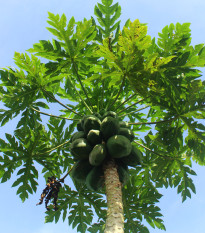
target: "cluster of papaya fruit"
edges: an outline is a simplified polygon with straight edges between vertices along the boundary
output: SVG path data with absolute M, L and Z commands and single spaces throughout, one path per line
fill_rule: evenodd
M 86 115 L 78 122 L 77 127 L 78 132 L 74 133 L 71 138 L 70 151 L 76 162 L 72 170 L 71 175 L 75 181 L 86 183 L 86 184 L 89 189 L 96 191 L 102 187 L 104 182 L 103 165 L 104 161 L 111 158 L 114 159 L 117 165 L 118 172 L 121 183 L 125 183 L 129 177 L 128 166 L 135 166 L 141 164 L 142 152 L 131 143 L 135 137 L 127 122 L 119 120 L 118 115 L 112 111 L 108 111 L 103 114 L 95 113 L 92 115 Z

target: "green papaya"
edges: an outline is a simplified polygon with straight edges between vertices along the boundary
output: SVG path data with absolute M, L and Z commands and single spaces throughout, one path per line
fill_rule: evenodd
M 119 121 L 120 128 L 130 128 L 128 122 L 124 121 Z
M 105 109 L 101 109 L 99 112 L 102 117 L 105 113 L 107 111 Z
M 133 166 L 133 167 L 141 164 L 142 160 L 142 152 L 137 148 L 133 145 L 132 144 L 132 149 L 130 154 L 127 156 L 120 159 L 123 163 L 129 166 Z
M 101 117 L 100 113 L 96 112 L 93 114 L 93 115 L 100 119 L 101 119 Z
M 112 156 L 110 157 L 116 158 L 120 158 L 126 156 L 128 156 L 131 152 L 132 146 L 129 140 L 125 136 L 121 135 L 115 135 L 111 137 L 108 140 L 106 146 L 107 144 L 108 153 Z
M 84 123 L 85 119 L 89 116 L 85 115 L 84 115 L 81 120 L 80 123 L 81 121 L 81 126 L 83 129 L 84 131 Z
M 115 135 L 118 134 L 120 128 L 119 124 L 118 119 L 117 119 L 109 116 L 104 118 L 101 124 L 101 126 L 100 131 L 101 129 L 102 135 L 104 140 L 107 141 L 110 137 Z
M 81 120 L 77 123 L 77 130 L 79 131 L 83 131 L 82 123 Z
M 107 155 L 107 150 L 105 145 L 101 144 L 99 144 L 95 145 L 95 146 L 89 155 L 89 161 L 91 165 L 95 166 L 99 166 L 103 161 Z
M 89 117 L 93 117 L 91 116 L 96 117 L 93 115 L 84 115 L 81 120 L 81 126 L 83 129 L 84 131 L 84 124 L 85 120 Z
M 90 144 L 88 143 L 86 139 L 82 138 L 79 138 L 75 140 L 70 144 L 70 150 L 71 154 L 75 157 L 74 158 L 81 160 L 90 158 L 89 157 L 89 155 L 92 150 L 92 148 Z
M 86 136 L 84 132 L 85 131 L 78 131 L 80 132 L 76 132 L 72 135 L 71 139 L 71 143 L 72 142 L 77 139 L 80 138 L 86 138 Z
M 102 166 L 97 166 L 93 168 L 92 169 L 88 174 L 86 178 L 86 184 L 87 188 L 93 191 L 97 191 L 103 186 L 104 182 L 104 174 Z
M 132 130 L 131 130 L 127 128 L 120 128 L 119 131 L 119 133 L 117 134 L 125 136 L 127 138 L 132 142 L 134 140 L 135 136 Z
M 99 118 L 93 115 L 94 116 L 87 116 L 89 117 L 85 118 L 84 123 L 84 127 L 83 127 L 86 134 L 88 134 L 88 132 L 92 129 L 96 130 L 100 130 L 100 128 L 101 122 Z
M 109 116 L 114 118 L 118 118 L 118 116 L 116 112 L 110 111 L 108 111 L 104 113 L 103 116 L 103 120 L 104 118 Z
M 98 130 L 90 130 L 87 135 L 87 139 L 90 144 L 93 145 L 100 144 L 102 141 L 102 136 L 100 131 Z
M 88 160 L 81 160 L 77 162 L 74 165 L 70 174 L 73 179 L 79 182 L 81 182 L 85 183 L 86 179 L 87 176 L 92 169 L 93 167 L 89 162 Z
M 119 178 L 120 182 L 124 185 L 128 182 L 129 178 L 129 171 L 127 166 L 118 165 L 117 169 L 119 176 Z

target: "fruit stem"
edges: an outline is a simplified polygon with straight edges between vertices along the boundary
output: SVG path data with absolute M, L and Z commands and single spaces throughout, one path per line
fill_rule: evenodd
M 154 124 L 158 124 L 163 123 L 170 122 L 176 119 L 178 117 L 176 117 L 169 119 L 155 122 L 144 122 L 130 123 L 127 124 L 131 125 L 139 125 Z
M 89 111 L 92 115 L 93 114 L 92 110 L 90 108 L 84 100 L 79 92 L 75 87 L 75 85 L 73 85 L 73 83 L 71 79 L 70 80 L 70 81 L 73 87 L 77 93 L 82 102 Z
M 119 116 L 120 117 L 124 117 L 131 114 L 136 113 L 140 111 L 150 107 L 151 106 L 146 106 L 141 108 L 140 108 L 134 111 L 130 112 L 127 113 Z
M 81 119 L 76 119 L 68 118 L 60 116 L 58 116 L 50 114 L 43 112 L 40 111 L 32 107 L 30 108 L 37 112 L 41 114 L 46 115 L 52 117 L 64 119 L 69 120 L 75 121 L 79 121 Z
M 76 112 L 62 103 L 53 96 L 48 93 L 45 89 L 42 89 L 42 91 L 52 99 L 59 103 L 60 105 L 64 107 L 68 110 L 72 112 L 77 115 L 81 116 L 82 118 L 82 115 Z
M 59 179 L 59 182 L 63 182 L 64 183 L 65 178 L 69 175 L 73 168 L 73 165 L 69 170 L 65 175 L 65 176 Z
M 47 151 L 41 154 L 37 154 L 34 156 L 39 156 L 37 157 L 45 155 L 63 146 L 66 144 L 70 143 L 70 140 L 69 140 L 65 142 Z
M 131 105 L 130 105 L 127 107 L 118 112 L 118 114 L 122 112 L 123 112 L 131 107 L 144 101 L 146 99 L 142 99 L 136 102 Z
M 162 155 L 158 153 L 143 145 L 135 141 L 133 142 L 140 146 L 153 153 L 154 154 L 155 154 L 163 158 L 172 159 L 172 160 L 179 159 L 181 158 L 177 156 L 176 157 L 172 157 L 167 155 Z
M 123 90 L 124 85 L 125 81 L 125 77 L 124 75 L 122 82 L 118 93 L 116 97 L 110 106 L 108 106 L 108 110 L 110 110 L 113 105 L 114 105 L 117 100 L 119 96 Z
M 137 95 L 138 94 L 134 94 L 129 97 L 118 106 L 112 111 L 116 111 L 118 109 L 127 102 L 131 99 Z
M 74 61 L 75 60 L 72 60 L 73 64 L 73 67 L 76 74 L 78 80 L 81 86 L 84 93 L 91 108 L 93 109 L 93 107 L 90 101 L 90 98 L 89 98 L 86 90 L 82 83 L 80 76 L 78 73 L 78 70 Z

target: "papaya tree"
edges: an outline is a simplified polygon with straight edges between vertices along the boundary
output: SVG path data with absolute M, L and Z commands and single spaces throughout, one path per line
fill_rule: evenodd
M 0 99 L 5 106 L 0 111 L 1 127 L 7 124 L 17 116 L 21 116 L 13 134 L 5 134 L 6 140 L 0 139 L 0 174 L 1 182 L 6 182 L 16 170 L 17 179 L 12 186 L 17 187 L 17 193 L 23 202 L 37 190 L 39 174 L 45 177 L 46 183 L 38 204 L 46 203 L 46 222 L 58 221 L 61 215 L 63 220 L 68 219 L 69 224 L 79 232 L 150 232 L 143 223 L 144 219 L 154 228 L 165 230 L 160 209 L 157 204 L 162 196 L 158 189 L 164 187 L 176 187 L 184 202 L 187 197 L 191 198 L 191 192 L 195 193 L 195 186 L 190 176 L 197 174 L 192 170 L 192 162 L 205 165 L 205 132 L 205 126 L 201 123 L 205 116 L 205 91 L 199 67 L 205 67 L 205 48 L 203 44 L 191 45 L 190 23 L 170 25 L 163 28 L 157 40 L 147 34 L 147 26 L 138 20 L 128 21 L 121 27 L 120 22 L 121 8 L 118 3 L 114 4 L 112 0 L 103 0 L 94 7 L 94 17 L 77 22 L 73 17 L 68 20 L 64 14 L 60 16 L 48 13 L 48 29 L 54 36 L 53 41 L 41 40 L 24 54 L 16 52 L 14 58 L 17 68 L 1 69 Z M 99 219 L 93 224 L 94 215 Z

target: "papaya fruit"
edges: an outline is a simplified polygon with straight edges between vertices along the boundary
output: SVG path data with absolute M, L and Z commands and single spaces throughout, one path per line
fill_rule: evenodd
M 96 117 L 93 115 L 84 115 L 80 121 L 81 122 L 81 126 L 83 129 L 84 131 L 84 124 L 85 120 L 89 117 Z
M 131 152 L 132 146 L 130 141 L 125 136 L 121 135 L 115 135 L 111 137 L 110 137 L 107 142 L 106 147 L 107 145 L 108 153 L 112 156 L 110 157 L 117 158 L 122 158 L 120 157 L 128 156 Z
M 87 188 L 93 191 L 97 191 L 103 186 L 104 180 L 104 174 L 102 166 L 97 166 L 93 168 L 92 169 L 88 174 L 86 178 L 86 184 Z
M 100 144 L 102 141 L 102 136 L 100 131 L 98 130 L 93 130 L 93 129 L 89 131 L 87 135 L 87 139 L 90 144 L 93 145 Z
M 86 136 L 84 132 L 85 131 L 78 131 L 80 132 L 76 132 L 72 135 L 71 139 L 71 143 L 72 142 L 77 139 L 80 138 L 86 138 Z
M 93 167 L 89 162 L 88 160 L 81 160 L 77 162 L 74 165 L 70 174 L 73 179 L 79 182 L 81 182 L 85 183 L 86 179 L 87 176 L 92 169 Z
M 105 109 L 101 109 L 99 112 L 99 113 L 102 117 L 105 113 L 107 111 Z
M 125 136 L 127 138 L 132 142 L 134 140 L 135 136 L 132 130 L 131 130 L 127 128 L 120 128 L 119 131 L 119 133 L 117 134 Z
M 114 118 L 118 118 L 118 116 L 116 112 L 110 111 L 108 111 L 104 113 L 103 116 L 103 120 L 104 118 L 109 116 Z
M 99 144 L 95 145 L 95 146 L 89 155 L 89 161 L 91 165 L 95 166 L 99 166 L 103 161 L 107 155 L 107 150 L 105 145 L 101 144 Z
M 85 115 L 84 115 L 81 120 L 80 123 L 81 121 L 81 127 L 84 131 L 84 123 L 85 119 L 89 116 Z
M 93 115 L 91 116 L 89 116 L 85 118 L 84 123 L 84 127 L 83 127 L 86 134 L 88 134 L 88 132 L 92 129 L 96 130 L 100 130 L 100 128 L 101 122 L 99 118 Z
M 101 124 L 100 130 L 102 133 L 103 138 L 106 142 L 111 136 L 113 136 L 117 134 L 118 134 L 120 128 L 119 124 L 118 119 L 117 119 L 109 116 L 104 118 Z
M 92 147 L 91 146 L 86 139 L 82 138 L 79 138 L 75 140 L 71 143 L 69 148 L 71 153 L 74 157 L 76 159 L 82 160 L 90 158 L 89 157 L 89 155 L 92 150 Z
M 124 121 L 119 121 L 120 128 L 130 128 L 128 122 Z
M 130 154 L 127 156 L 120 159 L 123 163 L 129 166 L 132 166 L 133 167 L 141 164 L 142 162 L 142 152 L 137 148 L 133 145 L 132 144 L 132 149 Z
M 119 178 L 120 182 L 124 185 L 128 182 L 129 178 L 129 171 L 127 166 L 118 165 L 117 169 L 119 176 Z
M 81 120 L 77 123 L 77 130 L 79 131 L 83 131 L 82 123 Z
M 117 165 L 117 169 L 119 177 L 120 182 L 124 185 L 126 184 L 129 179 L 129 171 L 128 167 L 124 162 L 123 164 L 122 159 L 115 159 L 115 161 Z
M 100 113 L 96 112 L 93 114 L 93 115 L 100 119 L 101 119 L 101 117 Z

